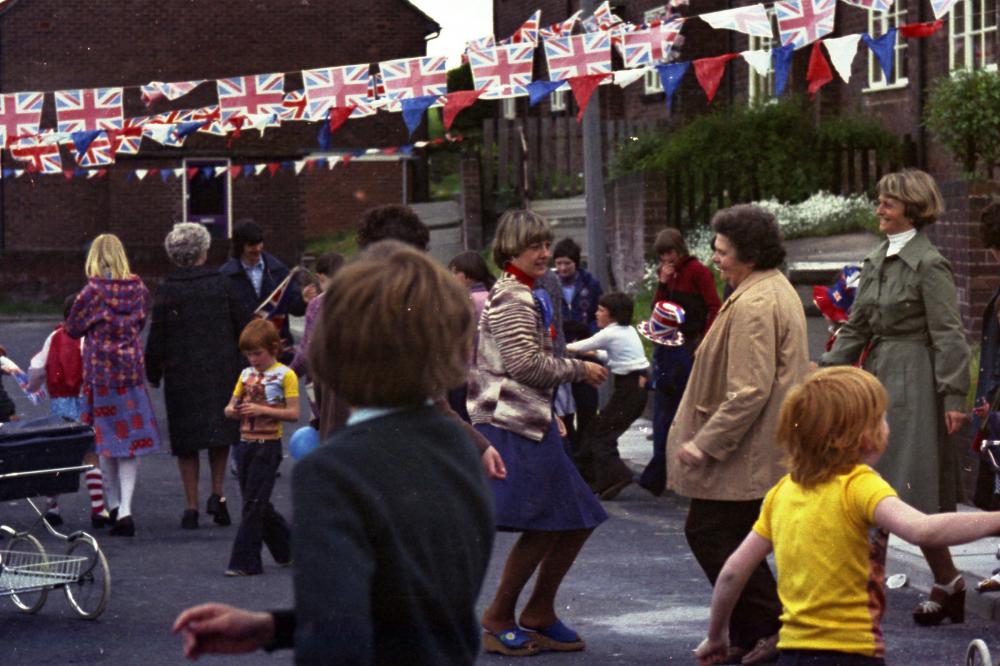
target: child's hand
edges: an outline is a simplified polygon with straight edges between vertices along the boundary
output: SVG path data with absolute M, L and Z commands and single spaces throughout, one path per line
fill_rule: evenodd
M 728 640 L 724 638 L 713 640 L 706 637 L 694 651 L 694 655 L 698 660 L 699 666 L 714 664 L 719 663 L 726 657 L 728 650 Z
M 265 416 L 269 415 L 269 406 L 263 404 L 250 402 L 245 402 L 239 404 L 236 408 L 241 417 L 250 417 Z

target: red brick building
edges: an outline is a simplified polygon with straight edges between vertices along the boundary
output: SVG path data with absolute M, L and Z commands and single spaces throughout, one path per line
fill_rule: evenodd
M 292 0 L 249 2 L 242 0 L 175 0 L 167 4 L 150 0 L 15 0 L 0 17 L 0 84 L 3 92 L 47 91 L 41 128 L 57 125 L 52 91 L 123 85 L 125 118 L 216 104 L 215 78 L 284 71 L 286 92 L 302 89 L 300 70 L 425 55 L 426 40 L 441 29 L 434 21 L 405 0 L 369 0 L 361 12 L 350 3 Z M 161 242 L 174 221 L 215 219 L 223 233 L 236 220 L 251 217 L 267 229 L 267 247 L 287 262 L 297 262 L 306 238 L 354 226 L 361 211 L 373 205 L 412 198 L 416 169 L 401 160 L 363 161 L 295 174 L 291 169 L 246 178 L 223 175 L 211 180 L 149 177 L 140 182 L 128 176 L 137 168 L 171 169 L 190 165 L 227 165 L 296 160 L 317 152 L 318 124 L 302 122 L 268 129 L 261 139 L 255 130 L 233 139 L 199 133 L 190 136 L 182 149 L 165 147 L 145 137 L 138 156 L 121 156 L 104 178 L 66 180 L 58 176 L 26 174 L 0 183 L 0 292 L 6 297 L 58 296 L 80 285 L 84 247 L 97 233 L 112 232 L 121 237 L 140 275 L 154 277 L 167 270 Z M 331 153 L 408 143 L 406 129 L 398 114 L 382 113 L 348 122 L 332 137 Z M 208 81 L 180 99 L 143 106 L 138 86 L 153 81 L 183 81 L 198 79 Z M 212 261 L 221 261 L 227 251 L 225 240 L 213 242 Z M 61 150 L 64 167 L 76 166 L 66 146 Z M 17 166 L 5 152 L 3 167 Z

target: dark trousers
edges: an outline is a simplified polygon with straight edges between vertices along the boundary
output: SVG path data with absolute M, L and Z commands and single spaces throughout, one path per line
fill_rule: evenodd
M 281 440 L 264 440 L 260 441 L 241 441 L 234 450 L 239 482 L 243 503 L 241 520 L 232 549 L 229 568 L 251 574 L 262 573 L 261 549 L 263 543 L 267 546 L 275 561 L 280 564 L 288 563 L 291 559 L 289 526 L 285 519 L 276 511 L 270 501 L 282 452 Z
M 591 422 L 596 416 L 599 403 L 599 394 L 596 388 L 586 383 L 573 383 L 571 387 L 576 409 L 573 415 L 565 414 L 564 421 L 567 427 L 567 436 L 570 441 L 574 455 L 579 452 L 583 441 L 583 437 L 587 431 Z
M 884 666 L 885 662 L 883 658 L 833 651 L 795 650 L 781 650 L 777 666 Z
M 641 474 L 639 484 L 651 491 L 658 494 L 664 492 L 666 485 L 667 468 L 666 451 L 666 440 L 670 426 L 673 421 L 683 393 L 678 391 L 657 388 L 652 392 L 654 401 L 653 414 L 653 438 L 652 442 L 653 456 Z
M 640 378 L 646 374 L 640 371 L 624 375 L 613 375 L 614 386 L 611 398 L 602 410 L 590 423 L 583 435 L 581 446 L 574 459 L 582 475 L 595 491 L 599 492 L 623 480 L 632 478 L 631 471 L 620 458 L 618 448 L 618 439 L 644 411 L 647 397 L 645 389 L 639 386 Z
M 724 501 L 692 499 L 685 526 L 685 535 L 693 554 L 713 586 L 726 560 L 737 548 L 749 533 L 759 514 L 762 500 L 738 501 Z M 729 625 L 729 644 L 750 650 L 758 640 L 776 634 L 780 627 L 779 616 L 782 608 L 777 593 L 775 580 L 765 560 L 753 571 L 734 608 Z

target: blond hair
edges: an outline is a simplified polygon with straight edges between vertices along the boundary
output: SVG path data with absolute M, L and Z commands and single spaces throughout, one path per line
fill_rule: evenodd
M 919 229 L 934 222 L 944 210 L 943 198 L 935 181 L 930 175 L 923 171 L 915 169 L 904 169 L 898 172 L 887 174 L 880 179 L 877 185 L 877 195 L 895 198 L 904 204 L 904 215 L 911 220 L 915 228 Z
M 848 471 L 864 458 L 863 436 L 871 437 L 877 446 L 884 446 L 879 432 L 888 404 L 887 393 L 877 378 L 865 371 L 849 366 L 838 366 L 819 370 L 789 392 L 782 405 L 776 441 L 787 451 L 789 472 L 793 481 L 806 488 L 820 484 Z
M 336 273 L 324 294 L 321 313 L 309 348 L 309 366 L 312 374 L 352 405 L 390 407 L 419 404 L 463 383 L 466 379 L 475 317 L 466 290 L 446 270 L 421 252 L 400 242 L 385 240 L 373 244 L 355 260 Z
M 509 210 L 502 214 L 498 223 L 492 248 L 492 257 L 496 265 L 502 269 L 508 261 L 522 254 L 531 244 L 552 240 L 553 236 L 551 229 L 548 223 L 543 217 L 532 211 L 521 209 Z
M 92 241 L 85 263 L 85 275 L 89 278 L 127 279 L 132 275 L 124 247 L 118 237 L 113 234 L 101 234 Z

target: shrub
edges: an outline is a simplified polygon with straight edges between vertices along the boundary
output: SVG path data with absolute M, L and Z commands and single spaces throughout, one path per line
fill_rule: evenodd
M 773 199 L 761 201 L 754 203 L 775 215 L 785 239 L 790 240 L 798 238 L 826 236 L 859 231 L 877 231 L 878 225 L 874 204 L 865 194 L 856 194 L 845 197 L 822 191 L 797 204 L 782 203 Z
M 996 113 L 1000 105 L 1000 75 L 996 71 L 962 70 L 953 75 L 939 78 L 932 87 L 927 102 L 925 114 L 925 123 L 938 139 L 963 166 L 966 177 L 992 176 L 993 169 L 1000 161 L 1000 114 Z

